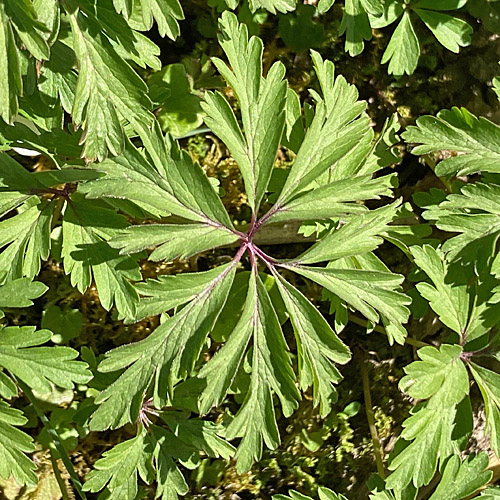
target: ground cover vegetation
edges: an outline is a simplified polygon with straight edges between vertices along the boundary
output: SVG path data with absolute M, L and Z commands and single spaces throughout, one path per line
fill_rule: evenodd
M 500 453 L 500 136 L 499 119 L 500 2 L 489 0 L 321 0 L 303 3 L 292 0 L 188 0 L 0 0 L 0 491 L 3 499 L 163 499 L 386 500 L 500 498 L 498 457 Z

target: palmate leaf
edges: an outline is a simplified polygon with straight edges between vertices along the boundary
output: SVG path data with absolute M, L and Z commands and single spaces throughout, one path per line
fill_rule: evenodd
M 229 60 L 232 70 L 220 59 L 213 59 L 214 64 L 233 89 L 240 103 L 243 132 L 239 127 L 235 115 L 226 99 L 219 93 L 214 94 L 208 93 L 202 106 L 207 115 L 205 122 L 227 145 L 238 164 L 245 183 L 245 188 L 251 208 L 256 212 L 268 185 L 279 142 L 281 138 L 285 120 L 285 108 L 286 84 L 284 80 L 285 68 L 281 63 L 275 63 L 269 71 L 266 78 L 262 78 L 262 59 L 263 45 L 261 40 L 255 37 L 249 39 L 246 25 L 238 23 L 236 16 L 229 12 L 224 12 L 220 24 L 222 31 L 219 41 Z
M 334 72 L 333 64 L 312 53 L 322 93 L 312 92 L 315 105 L 307 108 L 301 133 L 293 140 L 298 154 L 274 207 L 261 217 L 259 206 L 267 190 L 276 154 L 283 136 L 287 98 L 294 100 L 289 122 L 299 120 L 300 106 L 293 92 L 287 92 L 283 68 L 275 64 L 264 79 L 262 75 L 262 43 L 251 37 L 231 12 L 223 13 L 221 43 L 232 68 L 218 60 L 217 66 L 239 99 L 242 126 L 223 95 L 206 93 L 207 124 L 225 141 L 240 168 L 253 215 L 246 233 L 235 229 L 228 214 L 203 171 L 170 139 L 162 135 L 157 124 L 143 140 L 143 153 L 127 141 L 123 154 L 92 167 L 104 176 L 80 185 L 79 190 L 89 198 L 128 201 L 157 218 L 173 215 L 165 224 L 142 225 L 119 229 L 109 242 L 124 255 L 154 247 L 151 259 L 168 259 L 239 242 L 240 246 L 230 264 L 199 273 L 162 277 L 133 285 L 141 296 L 136 315 L 127 316 L 127 321 L 164 313 L 159 327 L 146 339 L 111 350 L 99 366 L 99 372 L 115 372 L 116 380 L 97 395 L 95 401 L 98 406 L 89 423 L 92 430 L 114 429 L 140 419 L 143 402 L 151 397 L 157 410 L 182 400 L 190 410 L 204 414 L 224 402 L 229 394 L 239 391 L 244 399 L 233 415 L 228 415 L 226 438 L 241 438 L 236 454 L 238 471 L 248 470 L 261 456 L 263 447 L 276 448 L 280 440 L 275 411 L 277 401 L 286 417 L 298 406 L 301 391 L 312 387 L 314 402 L 324 417 L 337 397 L 333 384 L 341 379 L 336 363 L 347 363 L 351 354 L 313 304 L 279 274 L 280 270 L 292 270 L 329 287 L 374 322 L 381 318 L 391 339 L 403 342 L 408 300 L 400 291 L 401 277 L 386 270 L 314 268 L 314 263 L 334 264 L 344 258 L 364 256 L 378 247 L 392 220 L 399 215 L 399 201 L 371 212 L 361 204 L 365 200 L 392 194 L 393 177 L 371 180 L 372 173 L 391 163 L 374 152 L 365 102 L 359 102 L 357 90 Z M 265 254 L 256 244 L 260 228 L 271 221 L 315 219 L 319 213 L 322 218 L 339 217 L 334 230 L 292 262 L 281 262 Z M 292 368 L 292 357 L 280 326 L 289 319 L 295 335 L 298 357 L 298 374 Z M 165 489 L 173 494 L 185 490 L 184 484 L 167 459 L 174 484 Z M 386 135 L 397 128 L 389 124 L 377 146 L 386 153 L 394 141 Z M 201 357 L 209 334 L 219 345 Z M 234 280 L 237 268 L 244 265 L 246 252 L 250 269 Z M 257 261 L 263 261 L 269 272 L 268 277 L 258 270 Z M 360 141 L 363 145 L 363 154 L 353 154 Z
M 464 108 L 453 108 L 449 110 L 442 110 L 435 116 L 423 116 L 417 119 L 416 126 L 409 126 L 402 136 L 406 142 L 416 144 L 412 151 L 416 156 L 442 150 L 449 150 L 460 154 L 451 156 L 439 162 L 436 168 L 436 175 L 443 176 L 452 174 L 459 175 L 464 175 L 480 171 L 485 172 L 500 172 L 500 127 L 483 117 L 477 117 L 469 112 Z
M 201 411 L 206 412 L 213 405 L 219 404 L 225 396 L 236 373 L 243 360 L 248 344 L 252 340 L 250 387 L 241 408 L 228 427 L 227 438 L 242 437 L 236 456 L 238 471 L 247 471 L 254 461 L 261 458 L 263 440 L 267 447 L 274 449 L 279 443 L 279 436 L 272 398 L 273 393 L 278 395 L 285 416 L 289 416 L 297 406 L 299 394 L 294 384 L 294 376 L 286 350 L 286 344 L 274 309 L 268 294 L 256 272 L 252 272 L 245 307 L 238 323 L 227 341 L 212 360 L 203 367 L 198 376 L 201 380 L 207 378 L 207 386 L 200 398 Z
M 107 353 L 106 358 L 99 366 L 99 371 L 110 372 L 128 367 L 113 384 L 99 394 L 95 401 L 100 405 L 92 417 L 91 428 L 97 430 L 119 427 L 138 418 L 140 405 L 154 378 L 154 397 L 155 405 L 160 408 L 165 405 L 174 384 L 188 376 L 199 356 L 207 335 L 212 328 L 226 300 L 234 275 L 235 261 L 231 263 L 217 268 L 219 272 L 205 287 L 200 290 L 184 308 L 157 328 L 150 336 L 139 342 L 119 347 Z

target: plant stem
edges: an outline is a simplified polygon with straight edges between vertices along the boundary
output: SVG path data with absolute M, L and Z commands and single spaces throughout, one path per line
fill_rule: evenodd
M 50 457 L 55 477 L 62 495 L 62 500 L 70 500 L 70 498 L 67 491 L 65 482 L 61 475 L 54 453 L 55 448 L 52 442 L 49 447 L 50 449 Z
M 47 431 L 52 440 L 53 445 L 58 452 L 63 463 L 71 479 L 75 490 L 82 500 L 88 500 L 83 490 L 82 485 L 64 448 L 61 443 L 61 439 L 57 432 L 52 426 L 49 420 L 37 404 L 36 399 L 32 391 L 25 383 L 18 379 L 17 378 L 17 383 L 21 389 L 33 406 L 37 414 Z
M 361 370 L 366 416 L 368 421 L 370 432 L 372 438 L 373 450 L 379 476 L 383 479 L 385 479 L 385 471 L 383 463 L 382 450 L 378 433 L 375 423 L 374 413 L 373 411 L 368 373 L 366 366 L 366 360 L 360 360 L 360 366 Z

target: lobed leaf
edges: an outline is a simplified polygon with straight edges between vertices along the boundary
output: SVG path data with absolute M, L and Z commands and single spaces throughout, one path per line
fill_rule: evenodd
M 98 395 L 95 402 L 101 405 L 92 416 L 91 429 L 100 430 L 119 427 L 138 418 L 140 405 L 154 378 L 154 403 L 159 408 L 164 406 L 176 383 L 190 374 L 199 356 L 207 335 L 211 330 L 227 298 L 234 276 L 234 262 L 218 268 L 218 274 L 180 311 L 162 324 L 148 337 L 141 341 L 116 348 L 108 352 L 99 366 L 99 371 L 108 372 L 119 370 L 128 367 L 116 381 Z
M 421 155 L 442 150 L 448 150 L 462 154 L 451 156 L 441 161 L 436 167 L 436 175 L 443 176 L 452 174 L 463 175 L 479 171 L 490 172 L 500 172 L 500 127 L 482 116 L 478 118 L 463 108 L 454 107 L 449 110 L 442 110 L 435 116 L 424 116 L 417 119 L 416 126 L 411 126 L 401 135 L 406 142 L 418 144 L 412 149 L 412 154 Z
M 101 303 L 108 311 L 115 304 L 121 316 L 133 317 L 135 313 L 135 306 L 138 296 L 129 280 L 141 280 L 140 269 L 133 258 L 125 256 L 120 256 L 117 250 L 110 247 L 107 240 L 118 234 L 120 230 L 127 226 L 126 219 L 98 202 L 88 200 L 84 201 L 72 200 L 64 215 L 62 223 L 63 238 L 62 249 L 62 255 L 65 272 L 71 276 L 71 283 L 83 293 L 89 286 L 95 280 Z
M 71 348 L 58 346 L 46 347 L 38 347 L 50 339 L 51 333 L 47 330 L 40 330 L 35 333 L 35 327 L 13 327 L 3 327 L 0 331 L 0 366 L 35 390 L 41 392 L 50 392 L 53 384 L 63 388 L 70 389 L 76 384 L 83 384 L 89 381 L 91 376 L 85 363 L 73 360 L 78 356 L 78 352 Z
M 265 193 L 270 177 L 285 122 L 285 100 L 287 89 L 286 83 L 283 79 L 285 72 L 284 66 L 280 63 L 275 63 L 270 69 L 266 77 L 262 77 L 262 41 L 255 37 L 248 38 L 248 32 L 245 24 L 239 24 L 235 15 L 226 11 L 219 22 L 222 33 L 219 37 L 220 44 L 227 56 L 232 69 L 219 59 L 213 59 L 214 64 L 235 92 L 240 104 L 244 136 L 237 122 L 233 112 L 222 94 L 208 94 L 202 106 L 207 115 L 204 122 L 227 144 L 241 171 L 250 207 L 256 212 Z
M 37 477 L 34 472 L 36 468 L 35 464 L 30 460 L 26 454 L 34 451 L 35 447 L 32 438 L 27 434 L 16 427 L 26 424 L 28 420 L 23 415 L 21 411 L 8 405 L 5 401 L 0 400 L 0 476 L 7 481 L 11 476 L 20 485 L 33 485 L 37 484 Z

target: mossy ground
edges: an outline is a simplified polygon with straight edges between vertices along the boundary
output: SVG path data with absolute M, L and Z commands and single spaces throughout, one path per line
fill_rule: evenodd
M 364 483 L 376 469 L 373 456 L 373 446 L 367 422 L 360 366 L 364 363 L 368 373 L 376 425 L 385 455 L 390 453 L 411 404 L 398 389 L 397 384 L 403 374 L 402 368 L 415 358 L 412 346 L 390 346 L 379 332 L 368 333 L 361 327 L 351 322 L 341 335 L 354 353 L 352 361 L 341 369 L 344 380 L 338 387 L 338 400 L 331 415 L 323 421 L 313 407 L 310 394 L 306 394 L 298 409 L 290 419 L 279 419 L 282 443 L 277 450 L 265 450 L 262 460 L 246 474 L 238 475 L 233 464 L 227 464 L 222 460 L 202 459 L 200 467 L 193 471 L 183 470 L 192 489 L 185 500 L 269 500 L 272 495 L 294 489 L 313 496 L 320 485 L 348 494 L 351 500 L 368 498 Z M 341 13 L 341 6 L 335 5 L 331 12 L 313 21 L 323 25 L 325 36 L 317 50 L 336 63 L 336 70 L 358 87 L 361 98 L 366 100 L 375 129 L 379 131 L 385 119 L 398 111 L 403 126 L 413 123 L 418 115 L 431 114 L 454 105 L 467 107 L 470 111 L 500 123 L 500 108 L 491 87 L 491 79 L 499 73 L 500 40 L 476 22 L 472 45 L 455 54 L 439 49 L 431 39 L 423 37 L 421 64 L 413 75 L 394 80 L 379 63 L 390 34 L 387 30 L 375 33 L 360 56 L 351 59 L 343 50 L 344 41 L 337 36 Z M 44 265 L 40 278 L 51 289 L 33 308 L 6 315 L 10 324 L 41 324 L 42 310 L 51 304 L 83 313 L 83 324 L 79 336 L 71 340 L 70 345 L 80 349 L 85 346 L 100 354 L 116 346 L 144 338 L 158 325 L 158 318 L 149 318 L 134 325 L 125 325 L 102 308 L 94 286 L 82 295 L 72 288 L 59 263 L 53 259 Z M 218 179 L 224 204 L 235 221 L 241 224 L 249 223 L 250 214 L 238 169 L 221 142 L 215 136 L 209 134 L 185 140 L 183 144 L 209 175 Z M 158 39 L 164 63 L 177 62 L 184 58 L 217 55 L 218 47 L 211 36 L 215 35 L 215 12 L 205 7 L 204 2 L 191 2 L 186 5 L 186 20 L 182 25 L 183 38 L 176 44 Z M 289 83 L 304 99 L 308 99 L 307 88 L 316 85 L 307 52 L 293 52 L 280 40 L 275 17 L 269 15 L 260 29 L 266 45 L 265 65 L 279 58 L 286 66 Z M 401 176 L 397 194 L 409 202 L 414 193 L 442 186 L 431 170 L 401 147 L 401 162 L 393 167 Z M 132 429 L 125 428 L 119 431 L 82 435 L 78 446 L 69 452 L 78 474 L 83 478 L 93 464 L 105 451 L 128 435 Z M 144 278 L 213 267 L 232 253 L 230 248 L 202 255 L 196 259 L 160 264 L 144 261 L 142 267 Z M 0 484 L 3 498 L 24 500 L 41 498 L 55 500 L 59 498 L 47 452 L 41 449 L 36 455 L 46 490 L 35 492 L 13 490 L 11 484 Z M 431 340 L 447 333 L 428 313 L 421 320 L 413 320 L 408 327 L 410 336 Z M 394 271 L 407 274 L 411 267 L 403 253 L 389 245 L 384 245 L 378 254 Z M 330 320 L 327 304 L 320 301 L 320 289 L 296 283 Z M 299 253 L 302 243 L 268 249 L 271 254 L 286 258 Z M 84 392 L 75 392 L 74 401 L 61 404 L 78 406 Z M 288 153 L 284 150 L 277 159 L 283 163 L 289 160 Z M 42 428 L 34 424 L 31 433 L 36 437 Z M 154 498 L 154 491 L 145 489 L 147 498 Z M 26 404 L 21 398 L 16 404 L 22 407 Z M 47 402 L 46 411 L 54 408 Z

